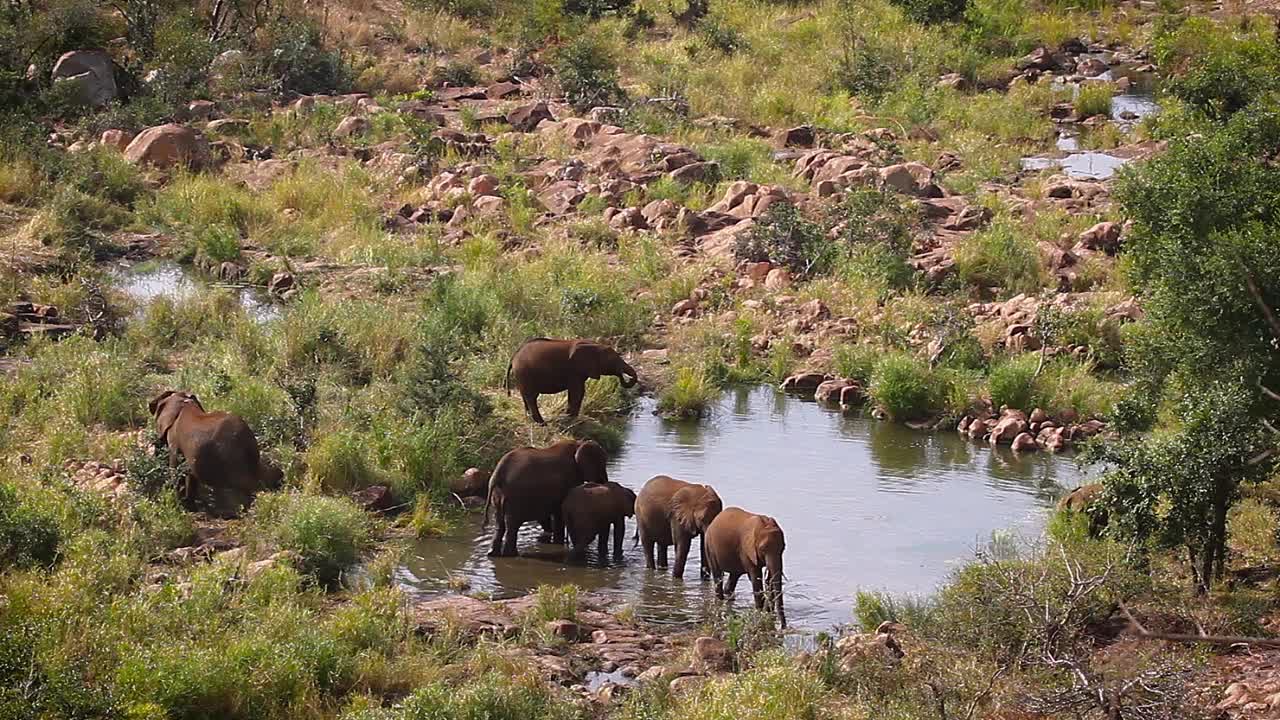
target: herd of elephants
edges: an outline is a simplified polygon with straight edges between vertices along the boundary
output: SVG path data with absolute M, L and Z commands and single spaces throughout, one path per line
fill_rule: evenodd
M 732 594 L 743 574 L 751 581 L 756 607 L 774 613 L 785 628 L 782 594 L 784 534 L 774 518 L 726 506 L 713 487 L 659 475 L 647 481 L 638 493 L 608 479 L 606 453 L 595 441 L 564 440 L 544 448 L 522 447 L 509 451 L 499 460 L 489 479 L 484 513 L 486 526 L 492 509 L 497 523 L 489 556 L 516 556 L 518 530 L 527 522 L 540 522 L 554 543 L 571 543 L 570 558 L 581 558 L 592 542 L 598 540 L 600 558 L 607 557 L 609 534 L 613 535 L 613 559 L 621 560 L 627 518 L 635 516 L 638 540 L 648 569 L 668 568 L 667 548 L 676 547 L 672 575 L 682 578 L 693 540 L 700 537 L 701 577 L 713 581 L 718 599 Z M 280 486 L 282 472 L 261 458 L 257 439 L 245 420 L 229 412 L 206 412 L 197 397 L 190 392 L 167 390 L 150 402 L 149 409 L 156 422 L 156 448 L 167 447 L 171 468 L 185 460 L 187 471 L 179 493 L 188 504 L 201 500 L 213 514 L 235 514 L 248 505 L 257 491 Z M 537 402 L 539 395 L 568 392 L 568 416 L 576 416 L 581 408 L 586 380 L 615 375 L 626 388 L 639 382 L 638 373 L 612 348 L 592 341 L 537 338 L 524 342 L 511 359 L 503 386 L 518 390 L 531 419 L 543 425 Z

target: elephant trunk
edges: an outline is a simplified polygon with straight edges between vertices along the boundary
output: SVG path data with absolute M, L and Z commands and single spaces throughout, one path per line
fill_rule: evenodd
M 786 629 L 786 621 L 783 604 L 782 582 L 783 578 L 783 568 L 781 552 L 767 554 L 766 560 L 767 582 L 766 592 L 767 604 L 776 614 L 781 627 Z

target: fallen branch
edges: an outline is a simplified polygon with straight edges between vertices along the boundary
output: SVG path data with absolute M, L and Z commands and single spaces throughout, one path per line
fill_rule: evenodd
M 1120 603 L 1121 609 L 1131 624 L 1134 634 L 1138 637 L 1148 639 L 1188 643 L 1200 643 L 1218 645 L 1255 645 L 1267 647 L 1280 647 L 1280 638 L 1271 638 L 1240 636 L 1223 636 L 1203 634 L 1203 627 L 1200 634 L 1153 632 L 1146 628 L 1134 617 L 1125 604 Z

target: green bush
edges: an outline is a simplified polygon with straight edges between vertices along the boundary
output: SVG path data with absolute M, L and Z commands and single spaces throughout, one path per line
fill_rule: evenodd
M 672 417 L 700 417 L 706 413 L 719 391 L 703 367 L 685 367 L 677 368 L 673 381 L 662 390 L 657 408 L 662 414 Z
M 1045 287 L 1048 278 L 1034 240 L 1029 233 L 1008 218 L 998 218 L 992 224 L 964 238 L 957 244 L 955 255 L 957 271 L 963 281 L 981 287 L 1000 288 L 1006 296 L 1021 293 L 1034 293 Z
M 955 21 L 963 17 L 968 4 L 967 0 L 891 0 L 892 4 L 900 8 L 906 16 L 917 22 L 927 24 Z
M 555 51 L 550 60 L 557 82 L 571 104 L 580 110 L 598 106 L 606 106 L 618 103 L 625 99 L 625 94 L 619 84 L 619 75 L 616 62 L 609 47 L 591 34 L 582 34 Z
M 1172 30 L 1159 33 L 1155 39 L 1154 57 L 1169 76 L 1162 89 L 1197 110 L 1217 120 L 1223 120 L 1280 87 L 1280 48 L 1276 47 L 1271 26 L 1246 19 L 1239 28 L 1217 23 L 1203 16 L 1187 19 Z
M 1025 354 L 999 363 L 993 367 L 988 378 L 988 386 L 992 404 L 996 409 L 1005 406 L 1030 412 L 1035 401 L 1035 389 L 1036 371 L 1040 361 L 1039 356 L 1034 354 Z
M 1109 116 L 1111 111 L 1113 88 L 1110 83 L 1103 83 L 1089 82 L 1081 85 L 1073 101 L 1074 112 L 1077 118 L 1086 119 L 1095 116 Z
M 57 517 L 52 508 L 32 497 L 24 497 L 20 495 L 15 484 L 7 480 L 0 480 L 0 570 L 15 567 L 46 566 L 51 565 L 57 556 L 62 537 Z
M 869 397 L 893 419 L 901 421 L 916 419 L 926 416 L 938 408 L 939 382 L 927 364 L 904 352 L 884 356 L 875 366 L 868 389 Z
M 345 498 L 291 494 L 263 494 L 258 497 L 253 506 L 250 519 L 253 534 L 284 550 L 297 553 L 297 569 L 323 585 L 332 587 L 338 584 L 344 572 L 357 561 L 370 540 L 369 520 L 363 510 Z
M 883 355 L 883 351 L 879 348 L 864 344 L 844 344 L 836 347 L 834 354 L 835 368 L 841 377 L 857 380 L 865 384 L 869 382 L 876 366 Z
M 351 80 L 351 68 L 339 51 L 324 47 L 322 30 L 310 22 L 283 20 L 270 25 L 265 33 L 259 71 L 278 92 L 292 92 L 302 94 L 321 94 L 338 92 L 347 89 Z
M 382 474 L 370 455 L 371 439 L 368 434 L 351 429 L 340 429 L 335 431 L 322 433 L 307 450 L 305 460 L 309 477 L 319 487 L 331 492 L 345 493 L 364 488 L 382 482 Z
M 825 274 L 838 256 L 838 246 L 827 238 L 821 226 L 805 217 L 797 207 L 784 201 L 772 204 L 764 216 L 747 232 L 737 235 L 735 254 L 737 259 L 755 262 L 766 261 L 785 267 L 796 277 L 807 277 Z

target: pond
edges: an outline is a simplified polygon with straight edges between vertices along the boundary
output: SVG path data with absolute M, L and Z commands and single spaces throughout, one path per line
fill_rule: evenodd
M 251 318 L 259 322 L 266 322 L 281 317 L 280 307 L 272 302 L 270 296 L 261 288 L 211 283 L 199 278 L 188 268 L 175 262 L 167 260 L 152 260 L 132 265 L 122 265 L 111 272 L 117 288 L 143 306 L 155 299 L 164 296 L 177 300 L 189 297 L 205 287 L 223 287 L 234 294 Z
M 671 421 L 652 415 L 652 401 L 643 402 L 626 429 L 624 447 L 611 461 L 610 478 L 637 490 L 654 474 L 713 484 L 727 505 L 775 516 L 786 533 L 785 590 L 790 624 L 798 628 L 823 629 L 850 622 L 854 594 L 860 589 L 916 594 L 929 593 L 998 530 L 1035 538 L 1059 494 L 1079 484 L 1082 474 L 1070 459 L 1042 454 L 1018 455 L 966 441 L 953 432 L 924 433 L 864 417 L 843 416 L 839 411 L 780 394 L 772 387 L 738 388 L 724 394 L 704 421 Z M 586 590 L 611 590 L 633 606 L 638 616 L 655 622 L 694 623 L 704 618 L 715 598 L 710 584 L 699 582 L 695 548 L 683 582 L 645 569 L 642 554 L 629 538 L 635 523 L 629 523 L 624 562 L 619 566 L 601 565 L 592 548 L 586 565 L 565 565 L 560 547 L 536 545 L 537 524 L 526 524 L 521 537 L 521 558 L 486 558 L 492 531 L 481 530 L 479 513 L 470 515 L 455 535 L 421 541 L 398 573 L 405 587 L 426 594 L 450 592 L 450 581 L 498 598 L 520 595 L 542 584 L 574 583 Z M 749 584 L 739 584 L 737 607 L 750 606 Z

